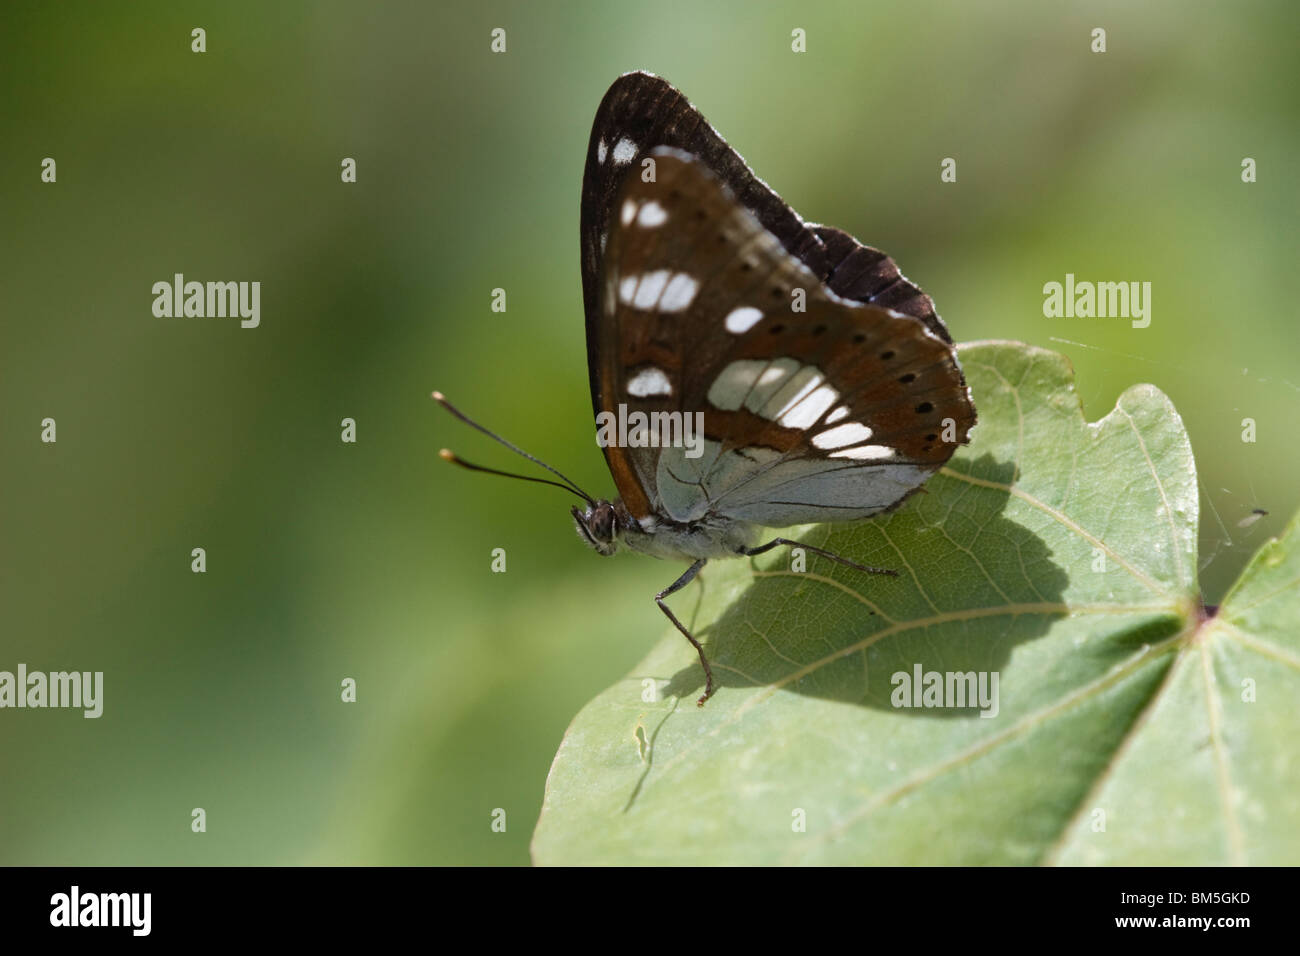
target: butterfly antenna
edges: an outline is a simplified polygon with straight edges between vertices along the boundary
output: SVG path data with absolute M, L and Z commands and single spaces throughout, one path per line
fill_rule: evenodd
M 444 460 L 469 470 L 550 485 L 579 495 L 590 504 L 595 504 L 592 500 L 569 485 L 547 479 L 494 469 L 468 462 L 448 449 L 442 448 L 439 453 Z
M 441 392 L 434 391 L 431 397 L 455 417 L 491 438 L 517 454 L 531 461 L 560 478 L 563 483 L 541 478 L 503 471 L 474 464 L 461 458 L 446 448 L 440 450 L 440 457 L 447 461 L 470 470 L 560 487 L 575 494 L 591 505 L 595 506 L 595 500 L 559 471 L 468 417 L 449 402 Z

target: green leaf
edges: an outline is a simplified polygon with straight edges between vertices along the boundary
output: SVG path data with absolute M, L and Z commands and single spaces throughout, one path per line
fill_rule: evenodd
M 1104 420 L 1086 423 L 1065 357 L 1016 343 L 980 343 L 960 353 L 981 416 L 971 442 L 902 509 L 882 519 L 801 529 L 803 539 L 867 564 L 898 569 L 899 578 L 868 576 L 809 554 L 804 572 L 782 548 L 754 561 L 713 562 L 695 585 L 669 600 L 707 647 L 721 689 L 702 709 L 694 705 L 703 677 L 691 647 L 673 630 L 627 678 L 601 694 L 578 714 L 556 754 L 532 848 L 537 863 L 1070 864 L 1294 863 L 1300 860 L 1300 763 L 1293 737 L 1300 690 L 1300 561 L 1296 525 L 1254 559 L 1216 617 L 1206 615 L 1196 591 L 1197 483 L 1189 439 L 1171 402 L 1151 385 L 1131 387 Z M 895 676 L 917 672 L 998 674 L 996 707 L 897 707 Z

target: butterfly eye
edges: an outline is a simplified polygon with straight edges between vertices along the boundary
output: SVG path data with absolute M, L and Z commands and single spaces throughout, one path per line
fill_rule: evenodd
M 598 541 L 606 543 L 612 540 L 613 534 L 614 516 L 613 507 L 607 503 L 601 503 L 592 514 L 589 526 L 592 536 Z

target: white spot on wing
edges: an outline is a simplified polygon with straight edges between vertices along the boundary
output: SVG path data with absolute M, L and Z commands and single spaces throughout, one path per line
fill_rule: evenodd
M 837 448 L 865 441 L 871 437 L 872 431 L 869 427 L 855 422 L 850 422 L 822 432 L 813 437 L 812 444 L 816 447 L 824 449 L 831 448 Z
M 665 372 L 657 367 L 652 366 L 639 371 L 627 384 L 627 391 L 629 395 L 636 397 L 644 397 L 654 395 L 662 395 L 667 396 L 672 394 L 671 384 Z
M 631 303 L 635 294 L 637 289 L 638 277 L 635 275 L 630 275 L 621 279 L 619 283 L 618 292 L 619 300 L 625 304 Z
M 712 383 L 707 396 L 710 403 L 718 409 L 731 411 L 738 410 L 760 374 L 768 367 L 768 363 L 761 360 L 737 360 L 728 364 Z
M 606 141 L 602 138 L 598 141 L 597 152 L 597 160 L 599 164 L 603 164 L 606 160 L 608 151 Z
M 745 407 L 757 414 L 773 419 L 784 401 L 784 396 L 791 394 L 804 382 L 809 374 L 817 374 L 816 370 L 810 367 L 806 369 L 799 361 L 788 357 L 773 360 L 758 379 L 754 387 L 744 401 Z M 768 405 L 775 400 L 775 405 Z
M 621 165 L 629 163 L 635 158 L 637 151 L 637 147 L 635 143 L 626 137 L 622 137 L 616 144 L 613 150 L 613 160 L 615 164 Z
M 812 366 L 805 366 L 786 383 L 785 387 L 773 395 L 761 410 L 760 414 L 769 419 L 777 420 L 790 411 L 823 381 L 821 373 Z
M 895 456 L 895 450 L 887 446 L 879 445 L 862 445 L 857 447 L 844 449 L 832 452 L 830 457 L 846 458 L 862 460 L 869 460 L 889 458 Z
M 639 308 L 646 309 L 652 308 L 660 298 L 668 284 L 670 273 L 666 270 L 657 270 L 643 275 L 637 289 L 633 304 Z
M 637 209 L 635 201 L 629 198 L 624 201 L 621 211 L 621 221 L 624 226 L 628 225 L 632 220 L 636 214 Z
M 800 365 L 795 359 L 785 358 L 776 361 L 758 378 L 752 401 L 748 400 L 744 404 L 759 415 L 791 428 L 807 428 L 819 421 L 821 417 L 839 398 L 839 392 L 826 385 L 822 371 L 811 365 Z M 766 385 L 775 385 L 774 389 L 762 389 Z
M 648 228 L 654 228 L 666 222 L 668 217 L 666 210 L 655 200 L 648 200 L 641 208 L 637 217 L 638 225 Z
M 734 334 L 742 334 L 748 331 L 759 321 L 763 318 L 763 314 L 759 309 L 749 306 L 741 306 L 731 311 L 725 318 L 725 326 L 728 331 Z
M 685 273 L 676 273 L 669 282 L 659 302 L 659 310 L 665 312 L 677 312 L 688 308 L 693 300 L 699 287 L 698 281 Z
M 822 378 L 818 378 L 805 387 L 796 398 L 783 407 L 778 416 L 779 423 L 785 427 L 803 429 L 813 426 L 827 409 L 839 399 L 839 392 L 826 385 L 818 385 Z
M 657 270 L 638 276 L 628 276 L 620 283 L 620 299 L 626 304 L 630 304 L 642 309 L 651 309 L 659 299 L 668 283 L 670 273 L 666 270 Z
M 680 312 L 690 305 L 698 289 L 698 281 L 685 273 L 672 273 L 668 270 L 656 270 L 637 276 L 629 276 L 620 281 L 619 297 L 622 302 L 643 309 L 656 309 L 662 312 Z
M 842 419 L 848 415 L 849 411 L 848 406 L 840 406 L 840 407 L 831 412 L 826 420 L 828 424 L 831 424 Z

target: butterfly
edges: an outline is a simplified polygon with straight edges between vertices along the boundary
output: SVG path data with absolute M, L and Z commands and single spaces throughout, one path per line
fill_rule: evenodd
M 599 105 L 589 141 L 582 188 L 580 249 L 590 384 L 598 436 L 619 497 L 598 501 L 556 470 L 467 417 L 436 391 L 433 396 L 456 417 L 549 471 L 558 481 L 473 465 L 444 448 L 441 457 L 472 470 L 556 485 L 582 498 L 586 507 L 570 509 L 580 537 L 601 555 L 612 555 L 621 547 L 690 565 L 654 602 L 697 651 L 705 679 L 701 706 L 717 689 L 705 649 L 664 601 L 689 583 L 709 560 L 758 555 L 779 546 L 794 546 L 866 573 L 897 575 L 893 570 L 865 566 L 833 552 L 778 536 L 763 542 L 765 528 L 863 519 L 896 508 L 965 443 L 977 417 L 951 338 L 928 296 L 905 278 L 889 257 L 833 227 L 808 224 L 757 176 L 682 94 L 657 75 L 633 71 L 616 79 Z

